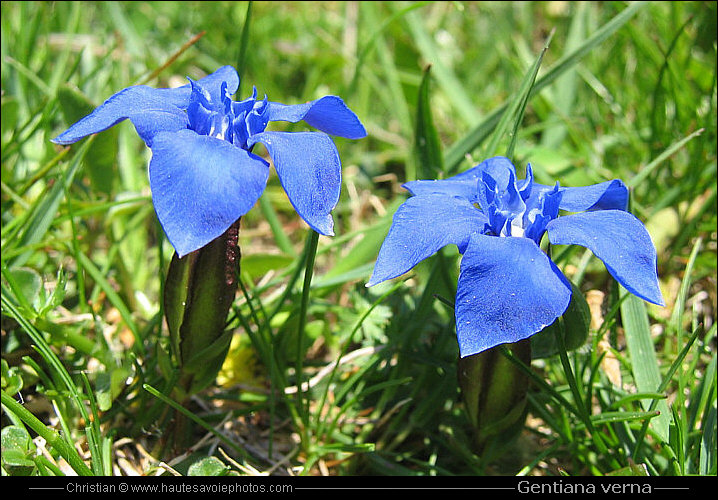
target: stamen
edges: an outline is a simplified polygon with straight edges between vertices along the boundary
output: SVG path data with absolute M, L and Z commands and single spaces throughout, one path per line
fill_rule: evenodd
M 511 236 L 516 237 L 524 237 L 525 231 L 522 222 L 522 218 L 523 218 L 521 214 L 518 214 L 511 222 Z

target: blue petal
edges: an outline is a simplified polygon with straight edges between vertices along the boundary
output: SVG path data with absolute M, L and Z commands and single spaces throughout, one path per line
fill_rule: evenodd
M 478 202 L 477 194 L 478 192 L 478 182 L 477 178 L 467 177 L 463 179 L 458 179 L 452 178 L 440 180 L 419 180 L 406 182 L 402 186 L 414 195 L 442 194 L 450 196 L 457 196 L 465 199 L 473 203 Z
M 458 196 L 466 199 L 473 203 L 478 203 L 478 179 L 482 176 L 483 170 L 482 164 L 446 179 L 434 180 L 419 180 L 406 182 L 402 186 L 414 195 L 437 194 L 443 194 L 451 196 Z
M 525 231 L 524 236 L 533 240 L 539 245 L 548 223 L 552 220 L 558 217 L 560 203 L 563 194 L 557 182 L 553 189 L 549 191 L 532 190 L 531 194 L 526 201 L 526 210 L 523 217 L 523 223 Z
M 172 133 L 161 132 L 155 136 L 152 147 L 152 157 L 149 167 L 150 184 L 155 210 L 167 236 L 180 257 L 202 247 L 225 232 L 236 220 L 250 210 L 264 190 L 269 170 L 267 163 L 259 157 L 216 138 L 199 135 L 189 129 Z
M 439 193 L 466 198 L 473 203 L 479 203 L 479 190 L 484 187 L 479 185 L 479 180 L 488 175 L 500 186 L 500 190 L 505 190 L 509 182 L 511 172 L 515 175 L 515 169 L 509 160 L 504 157 L 493 157 L 470 169 L 446 179 L 438 180 L 420 180 L 407 182 L 402 186 L 414 195 L 434 193 Z
M 391 228 L 381 247 L 372 276 L 366 286 L 370 286 L 401 275 L 408 271 L 419 262 L 435 253 L 441 248 L 449 244 L 456 244 L 463 253 L 472 233 L 482 231 L 487 220 L 483 213 L 475 207 L 466 199 L 439 194 L 427 194 L 410 198 L 399 207 L 394 216 Z
M 227 94 L 231 95 L 235 94 L 239 86 L 239 77 L 236 71 L 232 66 L 227 65 L 220 68 L 211 74 L 206 76 L 198 81 L 201 86 L 209 92 L 214 102 L 222 102 L 224 95 L 222 91 L 222 84 L 225 83 L 227 84 L 226 90 Z
M 470 356 L 504 343 L 512 343 L 529 337 L 555 321 L 567 309 L 571 296 L 571 284 L 534 242 L 526 238 L 502 237 L 473 234 L 462 259 L 455 306 L 457 334 L 461 357 Z
M 247 114 L 252 110 L 256 103 L 257 91 L 256 86 L 253 86 L 253 91 L 252 96 L 243 100 L 239 101 L 232 101 L 231 106 L 236 117 L 243 113 Z M 266 100 L 266 94 L 265 97 Z
M 330 95 L 308 103 L 296 105 L 287 105 L 273 102 L 269 102 L 269 121 L 283 121 L 296 122 L 303 120 L 311 126 L 326 133 L 351 139 L 360 139 L 368 134 L 358 118 L 346 105 L 340 97 Z
M 530 196 L 534 178 L 531 164 L 527 164 L 526 175 L 525 179 L 517 182 L 517 187 L 521 195 L 522 200 L 526 201 Z
M 598 258 L 602 260 L 613 277 L 630 292 L 654 304 L 664 305 L 658 282 L 656 267 L 656 251 L 649 235 L 643 224 L 630 213 L 618 210 L 607 210 L 603 211 L 587 212 L 560 217 L 550 222 L 547 226 L 550 241 L 554 244 L 577 244 L 590 249 Z
M 103 131 L 126 119 L 130 119 L 140 136 L 148 146 L 151 146 L 152 137 L 159 132 L 172 132 L 187 128 L 188 122 L 185 111 L 189 103 L 191 92 L 190 83 L 178 88 L 153 88 L 143 85 L 129 87 L 113 95 L 91 113 L 74 124 L 67 130 L 51 141 L 57 144 L 71 144 L 89 135 Z M 223 66 L 213 73 L 196 82 L 209 92 L 214 102 L 223 102 L 222 84 L 226 82 L 229 95 L 235 93 L 239 84 L 239 79 L 235 69 L 230 66 Z
M 330 137 L 320 132 L 264 132 L 250 137 L 247 144 L 250 148 L 258 142 L 264 144 L 270 155 L 282 185 L 297 213 L 317 232 L 324 235 L 333 235 L 333 223 L 331 212 L 338 202 L 341 188 L 341 165 L 338 152 Z
M 212 121 L 213 117 L 219 114 L 212 109 L 212 104 L 209 100 L 210 98 L 209 93 L 197 84 L 198 83 L 191 80 L 192 92 L 186 109 L 190 128 L 200 135 L 210 135 L 210 130 L 212 126 Z
M 617 179 L 593 185 L 580 187 L 561 187 L 561 191 L 563 195 L 559 209 L 571 212 L 580 212 L 592 210 L 626 210 L 628 202 L 628 190 L 624 183 Z M 537 191 L 544 191 L 553 189 L 553 187 L 538 184 L 534 184 L 533 189 Z
M 207 91 L 210 95 L 212 102 L 221 103 L 225 95 L 222 91 L 222 83 L 228 84 L 226 90 L 229 95 L 233 95 L 237 90 L 239 86 L 239 78 L 235 69 L 231 66 L 227 65 L 220 68 L 214 72 L 195 82 L 203 89 Z M 174 101 L 176 105 L 186 109 L 190 98 L 191 90 L 191 85 L 189 83 L 177 88 L 167 89 L 156 89 L 165 99 Z
M 175 105 L 181 101 L 166 98 L 167 94 L 160 92 L 167 89 L 155 89 L 145 86 L 135 86 L 124 89 L 112 96 L 90 114 L 74 124 L 67 130 L 51 141 L 57 144 L 71 144 L 89 135 L 103 131 L 123 120 L 129 118 L 146 144 L 151 145 L 152 137 L 159 132 L 172 132 L 187 128 L 188 122 L 186 113 Z
M 267 98 L 265 94 L 265 98 L 261 101 L 256 101 L 253 105 L 252 109 L 248 112 L 245 119 L 248 136 L 263 132 L 266 128 L 269 121 L 269 110 Z
M 505 191 L 508 187 L 509 183 L 515 182 L 516 176 L 516 171 L 514 166 L 508 158 L 500 156 L 496 156 L 483 161 L 476 168 L 479 173 L 478 177 L 485 173 L 494 179 L 498 187 L 499 191 Z
M 514 172 L 509 172 L 509 181 L 506 187 L 506 191 L 502 195 L 500 201 L 500 208 L 512 214 L 519 214 L 524 212 L 526 208 L 523 197 L 519 191 L 517 186 Z

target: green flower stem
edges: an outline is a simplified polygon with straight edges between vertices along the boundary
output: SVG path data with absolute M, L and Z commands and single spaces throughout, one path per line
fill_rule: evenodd
M 526 364 L 507 349 L 502 349 L 502 354 L 513 363 L 542 391 L 547 393 L 568 411 L 579 417 L 580 415 L 579 410 L 573 405 L 559 392 L 538 375 L 531 369 L 530 364 Z
M 306 413 L 303 401 L 302 379 L 304 350 L 304 331 L 306 324 L 306 319 L 308 308 L 311 283 L 318 243 L 319 234 L 312 230 L 309 234 L 305 256 L 305 270 L 300 311 L 297 339 L 296 381 L 297 389 L 297 402 L 298 408 L 303 420 L 306 424 Z M 306 434 L 306 425 L 301 434 Z
M 559 317 L 558 320 L 557 340 L 559 348 L 559 355 L 569 386 L 574 397 L 579 414 L 579 417 L 585 425 L 597 449 L 608 458 L 615 469 L 620 468 L 621 464 L 611 455 L 606 445 L 601 436 L 596 430 L 591 419 L 590 412 L 586 406 L 582 397 L 579 387 L 568 358 L 565 340 L 565 330 L 563 317 Z
M 48 428 L 28 410 L 3 391 L 1 394 L 2 405 L 10 412 L 14 413 L 27 425 L 34 431 L 41 436 L 68 462 L 75 472 L 82 476 L 93 476 L 92 472 L 85 464 L 75 449 L 56 432 Z

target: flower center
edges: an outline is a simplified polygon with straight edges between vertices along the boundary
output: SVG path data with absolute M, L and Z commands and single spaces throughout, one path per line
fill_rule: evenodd
M 501 237 L 523 237 L 533 239 L 538 245 L 548 223 L 558 216 L 558 207 L 561 197 L 558 183 L 553 188 L 549 188 L 534 184 L 532 170 L 529 164 L 527 171 L 527 177 L 523 181 L 517 182 L 514 170 L 487 171 L 483 172 L 478 184 L 479 192 L 479 204 L 489 219 L 483 232 Z
M 264 131 L 268 123 L 269 110 L 267 97 L 260 101 L 256 99 L 257 92 L 254 87 L 252 97 L 240 102 L 232 101 L 227 91 L 227 83 L 222 83 L 220 97 L 213 96 L 196 82 L 190 80 L 192 88 L 189 104 L 187 110 L 190 128 L 199 134 L 206 135 L 229 142 L 242 149 L 247 149 L 247 141 L 250 136 Z

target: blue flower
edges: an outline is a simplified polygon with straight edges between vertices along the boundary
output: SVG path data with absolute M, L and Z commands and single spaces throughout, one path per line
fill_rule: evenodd
M 327 96 L 301 105 L 289 105 L 257 99 L 256 87 L 251 98 L 234 102 L 230 97 L 238 90 L 239 78 L 233 67 L 225 66 L 202 79 L 174 89 L 155 89 L 142 85 L 129 87 L 117 93 L 52 141 L 58 144 L 71 144 L 86 136 L 106 130 L 124 119 L 129 119 L 152 153 L 149 169 L 150 187 L 156 213 L 168 238 L 180 257 L 202 247 L 225 232 L 234 222 L 251 209 L 263 192 L 268 178 L 269 164 L 251 151 L 255 144 L 262 143 L 271 157 L 281 183 L 295 209 L 311 228 L 324 235 L 333 235 L 332 211 L 339 199 L 341 183 L 341 164 L 337 150 L 329 134 L 355 139 L 366 137 L 366 131 L 357 117 L 338 96 Z M 287 132 L 265 131 L 270 121 L 297 122 L 301 120 L 322 132 Z
M 613 277 L 630 292 L 652 303 L 664 305 L 657 278 L 655 248 L 643 224 L 627 211 L 628 189 L 619 179 L 584 187 L 547 186 L 535 183 L 529 163 L 525 180 L 517 180 L 514 165 L 506 158 L 494 157 L 467 171 L 445 180 L 414 181 L 403 184 L 413 195 L 395 213 L 392 225 L 380 251 L 368 286 L 399 276 L 446 245 L 456 244 L 462 256 L 455 303 L 456 328 L 461 357 L 469 356 L 504 343 L 512 343 L 529 337 L 552 323 L 566 311 L 571 298 L 571 284 L 538 245 L 546 232 L 550 242 L 557 245 L 580 245 L 590 249 L 604 264 Z M 559 210 L 572 214 L 559 216 Z

